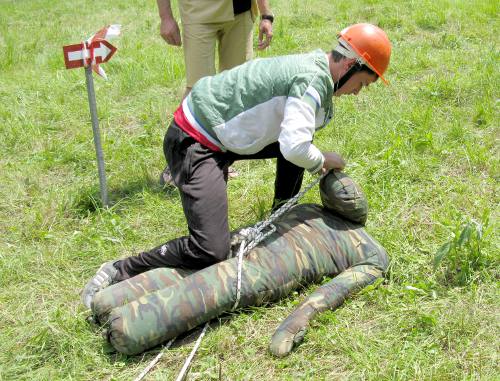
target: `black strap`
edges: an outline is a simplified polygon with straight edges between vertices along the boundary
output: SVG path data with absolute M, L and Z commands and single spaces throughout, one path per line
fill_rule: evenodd
M 364 65 L 360 64 L 361 63 L 356 62 L 339 80 L 338 82 L 334 83 L 334 93 L 338 90 L 356 73 L 362 70 Z
M 237 15 L 247 11 L 251 9 L 251 0 L 233 0 L 233 7 L 234 15 Z

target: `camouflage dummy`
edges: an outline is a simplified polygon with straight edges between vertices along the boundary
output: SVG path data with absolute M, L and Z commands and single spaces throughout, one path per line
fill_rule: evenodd
M 360 225 L 340 215 L 346 210 L 356 210 L 355 219 L 363 222 L 366 218 L 366 202 L 359 189 L 349 178 L 341 174 L 331 174 L 324 178 L 335 176 L 331 181 L 324 181 L 321 185 L 324 194 L 332 193 L 338 196 L 337 211 L 312 204 L 304 204 L 296 206 L 275 222 L 276 231 L 250 252 L 243 261 L 240 307 L 257 306 L 280 299 L 292 291 L 308 284 L 320 282 L 325 276 L 334 278 L 320 287 L 304 300 L 279 327 L 273 336 L 270 348 L 272 353 L 279 356 L 287 355 L 294 345 L 302 340 L 309 321 L 318 313 L 341 305 L 349 294 L 374 282 L 387 269 L 388 259 L 385 251 Z M 237 269 L 237 258 L 233 258 L 193 273 L 181 270 L 162 268 L 153 270 L 107 288 L 97 293 L 92 304 L 93 314 L 106 326 L 108 339 L 118 352 L 133 355 L 155 346 L 231 310 L 236 299 Z M 339 204 L 346 204 L 339 209 Z

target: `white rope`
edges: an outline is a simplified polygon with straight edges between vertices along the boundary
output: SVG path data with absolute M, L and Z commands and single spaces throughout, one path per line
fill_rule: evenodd
M 252 227 L 243 229 L 238 233 L 245 237 L 241 243 L 237 254 L 238 262 L 236 297 L 232 310 L 237 309 L 241 296 L 241 285 L 243 257 L 260 242 L 276 231 L 276 227 L 272 223 L 279 217 L 294 206 L 294 205 L 301 197 L 321 180 L 327 174 L 325 173 L 310 184 L 302 191 L 285 203 L 279 208 L 266 220 L 258 223 Z M 208 321 L 199 336 L 190 354 L 186 360 L 176 380 L 177 381 L 183 381 L 194 357 L 199 347 L 209 325 Z M 134 381 L 140 381 L 144 376 L 158 361 L 164 353 L 163 350 Z M 175 339 L 175 338 L 168 343 L 164 349 L 167 349 Z
M 243 256 L 246 251 L 246 239 L 244 239 L 241 243 L 238 251 L 237 258 L 238 256 L 237 275 L 237 280 L 236 297 L 235 302 L 232 309 L 235 310 L 237 307 L 239 303 L 241 296 L 241 278 L 242 270 Z
M 149 364 L 134 380 L 135 381 L 141 381 L 147 374 L 158 362 L 164 354 L 167 349 L 169 349 L 172 344 L 175 340 L 175 338 L 173 338 L 164 346 L 160 352 Z
M 186 360 L 176 380 L 177 381 L 183 381 L 186 375 L 186 373 L 189 368 L 191 362 L 199 347 L 208 327 L 209 323 L 207 322 L 204 327 L 197 340 L 189 356 Z

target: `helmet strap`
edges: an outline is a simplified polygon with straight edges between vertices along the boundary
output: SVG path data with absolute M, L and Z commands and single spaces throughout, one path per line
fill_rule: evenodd
M 360 63 L 356 61 L 349 69 L 339 80 L 338 82 L 334 83 L 334 93 L 340 89 L 355 73 L 359 72 L 363 69 L 363 65 Z

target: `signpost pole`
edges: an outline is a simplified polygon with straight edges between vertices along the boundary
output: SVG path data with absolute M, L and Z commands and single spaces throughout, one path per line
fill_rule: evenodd
M 109 206 L 106 179 L 104 159 L 101 143 L 93 78 L 93 68 L 98 74 L 106 79 L 105 71 L 99 65 L 108 61 L 113 55 L 117 49 L 106 40 L 117 37 L 120 33 L 120 25 L 116 24 L 112 24 L 101 29 L 93 35 L 87 40 L 77 44 L 63 46 L 64 61 L 67 69 L 85 67 L 86 84 L 93 132 L 93 136 L 96 153 L 100 186 L 100 193 L 103 206 L 107 208 Z
M 93 135 L 96 152 L 100 185 L 100 193 L 103 206 L 108 207 L 108 199 L 106 179 L 104 159 L 101 143 L 96 103 L 92 70 L 92 65 L 85 66 L 86 86 L 87 88 L 89 105 L 92 123 Z

